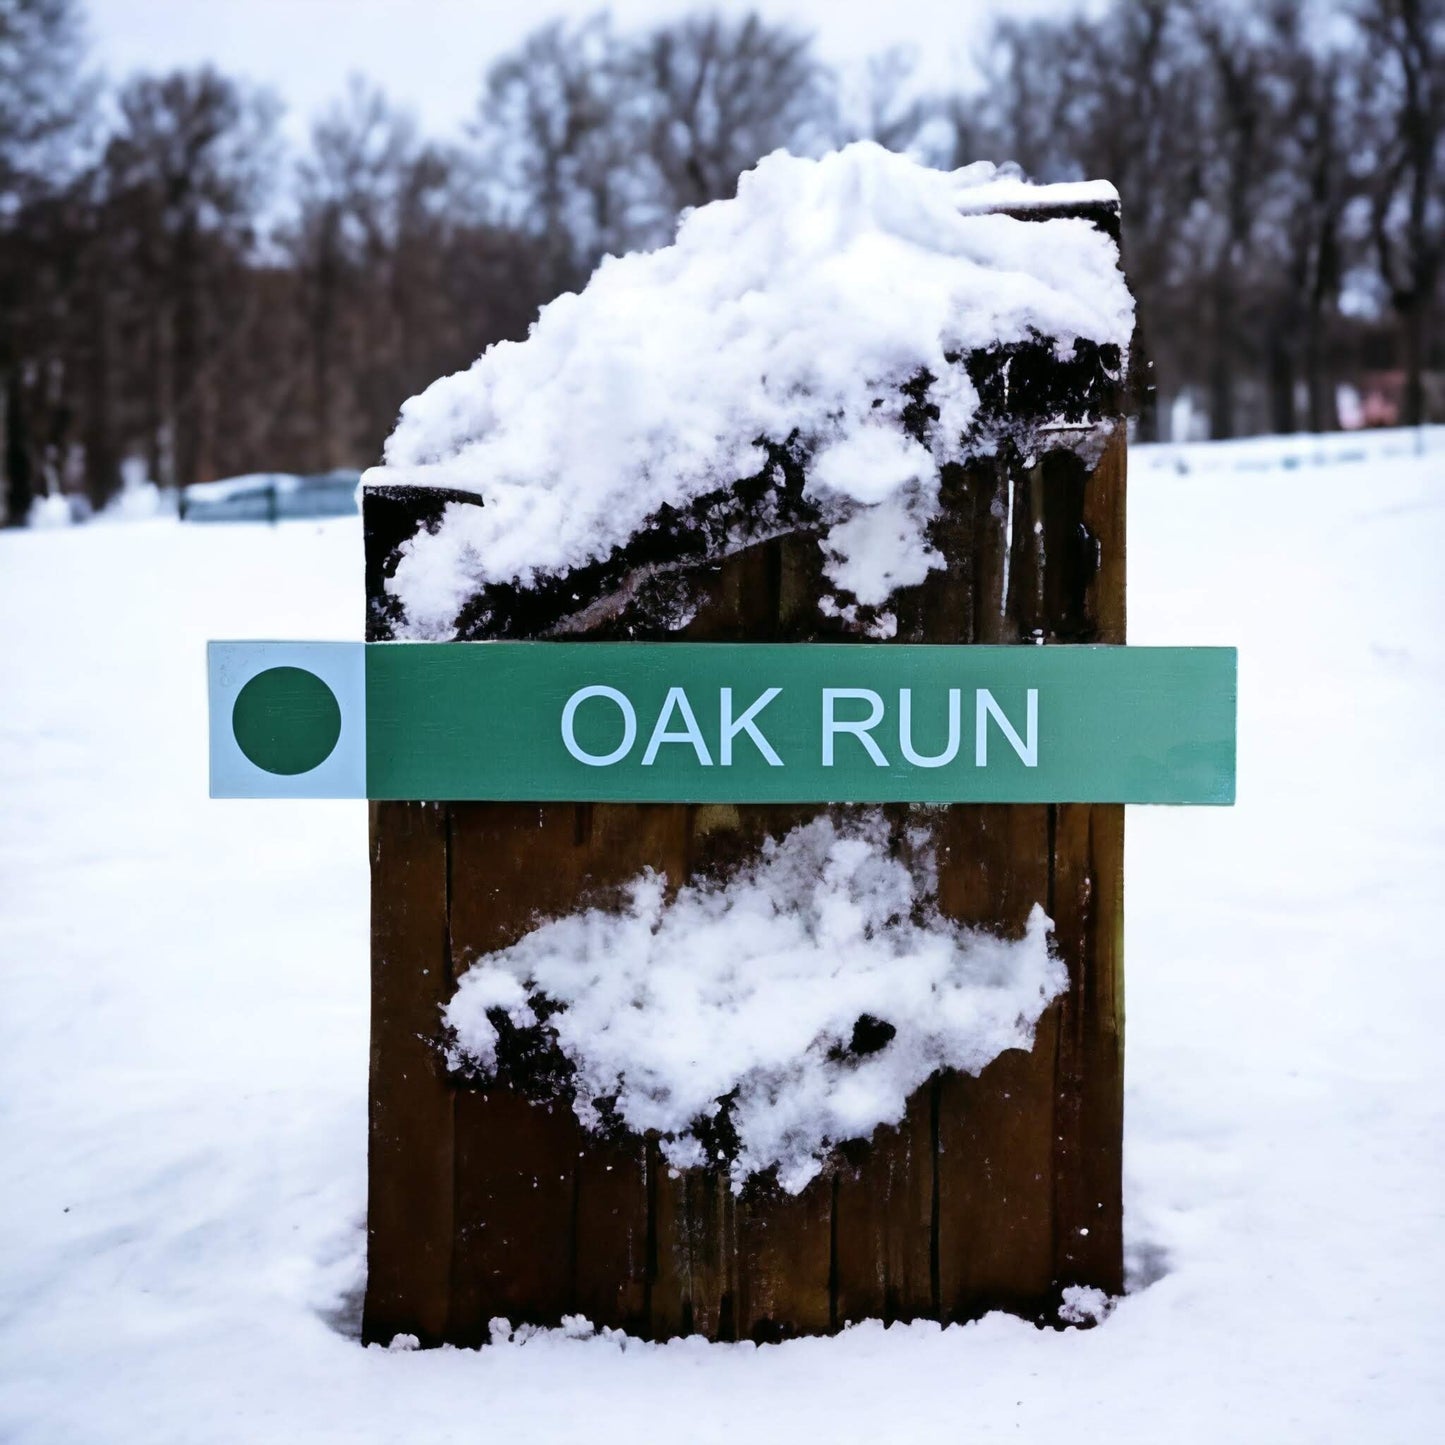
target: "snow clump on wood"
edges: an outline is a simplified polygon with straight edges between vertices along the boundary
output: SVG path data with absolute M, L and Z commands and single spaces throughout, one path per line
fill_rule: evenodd
M 829 579 L 864 605 L 877 605 L 942 562 L 926 537 L 938 509 L 939 467 L 980 448 L 968 435 L 980 399 L 959 358 L 988 347 L 1050 339 L 1065 358 L 1080 339 L 1127 348 L 1134 312 L 1114 241 L 1083 218 L 1019 219 L 1045 196 L 1085 204 L 1118 199 L 1109 185 L 1033 188 L 981 164 L 946 174 L 863 141 L 816 161 L 776 152 L 740 178 L 737 195 L 686 214 L 672 246 L 604 260 L 581 293 L 563 295 L 542 309 L 526 341 L 493 345 L 468 370 L 443 378 L 407 402 L 370 483 L 419 484 L 478 493 L 485 505 L 450 504 L 436 527 L 408 542 L 389 586 L 405 612 L 399 636 L 445 639 L 465 601 L 486 584 L 522 584 L 605 559 L 643 530 L 663 506 L 681 507 L 763 471 L 769 447 L 787 446 L 805 467 L 805 493 L 829 526 L 824 545 Z M 936 420 L 905 427 L 903 385 L 927 372 Z
M 1067 986 L 1066 969 L 1049 951 L 1050 921 L 1036 905 L 1021 940 L 1009 940 L 965 928 L 938 913 L 933 860 L 924 836 L 911 837 L 896 857 L 882 812 L 871 810 L 841 824 L 823 816 L 765 844 L 759 858 L 726 882 L 691 883 L 668 899 L 664 878 L 649 870 L 631 882 L 621 911 L 591 909 L 543 923 L 512 947 L 477 959 L 462 977 L 443 1018 L 455 1036 L 451 1064 L 489 1076 L 505 1070 L 505 1031 L 528 1031 L 527 1053 L 549 1048 L 564 1055 L 575 1113 L 585 1126 L 659 1135 L 665 1157 L 676 1168 L 727 1164 L 735 1192 L 750 1176 L 775 1168 L 781 1188 L 796 1194 L 823 1169 L 832 1147 L 902 1121 L 908 1098 L 940 1069 L 976 1074 L 1007 1048 L 1029 1049 L 1040 1013 Z

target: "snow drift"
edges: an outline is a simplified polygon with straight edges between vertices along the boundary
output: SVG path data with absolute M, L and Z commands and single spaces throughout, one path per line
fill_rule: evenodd
M 938 467 L 967 455 L 978 396 L 958 357 L 983 348 L 1048 339 L 1066 357 L 1079 339 L 1126 348 L 1134 314 L 1113 241 L 1083 218 L 1021 219 L 1045 197 L 1077 204 L 1117 199 L 1107 184 L 1040 189 L 1000 176 L 987 163 L 944 174 L 864 142 L 816 161 L 775 153 L 741 178 L 737 196 L 687 214 L 671 247 L 604 261 L 580 294 L 563 295 L 542 310 L 526 341 L 494 345 L 469 370 L 441 379 L 407 403 L 370 483 L 431 485 L 480 493 L 485 506 L 451 505 L 436 528 L 411 540 L 389 585 L 406 613 L 403 636 L 449 638 L 460 605 L 485 583 L 530 582 L 608 557 L 667 505 L 678 507 L 763 470 L 767 446 L 789 445 L 805 462 L 807 491 L 832 529 L 825 543 L 830 579 L 861 602 L 876 606 L 939 563 L 925 532 L 937 509 Z M 936 416 L 924 440 L 903 425 L 904 383 L 926 373 Z

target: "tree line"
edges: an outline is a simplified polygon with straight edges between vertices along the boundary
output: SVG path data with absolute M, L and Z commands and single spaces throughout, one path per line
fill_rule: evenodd
M 1138 400 L 1142 433 L 1161 435 L 1177 397 L 1190 397 L 1214 436 L 1338 427 L 1338 385 L 1378 373 L 1396 377 L 1397 420 L 1410 425 L 1442 413 L 1440 320 L 1445 231 L 1445 0 L 1264 0 L 1122 0 L 1090 13 L 996 22 L 980 52 L 977 80 L 948 91 L 920 87 L 907 51 L 892 51 L 845 75 L 823 63 L 809 35 L 759 18 L 703 14 L 623 32 L 605 15 L 542 27 L 481 75 L 473 119 L 458 142 L 431 139 L 373 83 L 356 79 L 315 124 L 300 155 L 282 143 L 275 97 L 210 67 L 104 83 L 89 62 L 80 0 L 0 0 L 0 391 L 4 516 L 21 522 L 38 494 L 70 491 L 101 507 L 117 492 L 127 463 L 165 487 L 255 470 L 324 471 L 373 461 L 403 399 L 498 341 L 523 337 L 540 304 L 583 283 L 602 255 L 666 243 L 681 211 L 733 193 L 738 174 L 777 146 L 811 154 L 862 136 L 949 168 L 983 157 L 1011 161 L 1036 181 L 1111 178 L 1123 196 L 1125 261 L 1139 301 Z

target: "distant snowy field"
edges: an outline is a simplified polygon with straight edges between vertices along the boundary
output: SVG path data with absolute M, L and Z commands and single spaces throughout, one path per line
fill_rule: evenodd
M 1130 639 L 1241 647 L 1240 804 L 1234 811 L 1131 809 L 1128 846 L 1127 1231 L 1134 1291 L 1096 1331 L 1043 1332 L 1001 1315 L 964 1328 L 858 1326 L 838 1338 L 763 1348 L 540 1337 L 476 1353 L 363 1350 L 353 1339 L 363 1271 L 368 968 L 365 809 L 358 803 L 210 802 L 206 799 L 204 644 L 209 637 L 358 637 L 363 613 L 359 527 L 353 522 L 200 527 L 162 520 L 0 536 L 0 1440 L 33 1442 L 488 1441 L 817 1441 L 1402 1442 L 1438 1438 L 1445 1413 L 1445 471 L 1445 436 L 1347 437 L 1135 450 L 1131 464 Z

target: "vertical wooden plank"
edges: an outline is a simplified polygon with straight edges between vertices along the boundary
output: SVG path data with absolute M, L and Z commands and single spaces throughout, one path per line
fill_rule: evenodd
M 725 1171 L 706 1169 L 678 1173 L 659 1163 L 652 1181 L 654 1249 L 650 1300 L 652 1333 L 659 1338 L 694 1332 L 716 1339 L 779 1337 L 797 1331 L 782 1313 L 795 1301 L 819 1331 L 830 1327 L 831 1189 L 824 1181 L 799 1201 L 774 1190 L 742 1199 L 734 1197 Z M 806 639 L 817 636 L 821 561 L 811 538 L 776 538 L 726 559 L 718 567 L 692 620 L 678 636 L 690 641 Z M 819 807 L 722 806 L 689 809 L 685 842 L 673 852 L 686 878 L 725 870 L 755 856 L 765 836 L 779 836 L 824 810 Z
M 658 1176 L 657 1234 L 667 1247 L 666 1257 L 659 1257 L 661 1296 L 653 1295 L 653 1334 L 659 1338 L 695 1333 L 714 1340 L 738 1339 L 739 1257 L 737 1247 L 737 1204 L 724 1171 L 713 1169 L 671 1170 L 663 1163 Z
M 666 1164 L 654 1139 L 645 1143 L 649 1230 L 647 1245 L 647 1336 L 658 1341 L 693 1334 L 697 1329 L 692 1302 L 693 1287 L 686 1234 L 687 1216 L 684 1179 Z
M 439 1012 L 451 989 L 447 931 L 445 808 L 435 804 L 389 802 L 372 805 L 370 817 L 372 900 L 372 970 L 369 1135 L 368 1272 L 362 1337 L 385 1343 L 398 1333 L 412 1333 L 425 1344 L 440 1343 L 447 1334 L 453 1231 L 452 1193 L 454 1158 L 453 1096 L 438 1049 Z
M 831 1185 L 822 1180 L 796 1199 L 774 1188 L 750 1187 L 741 1199 L 732 1194 L 726 1171 L 709 1169 L 674 1172 L 662 1166 L 654 1185 L 657 1271 L 652 1290 L 653 1331 L 658 1337 L 697 1332 L 712 1338 L 779 1338 L 796 1331 L 782 1312 L 794 1304 L 824 1331 L 831 1317 Z M 780 836 L 820 811 L 816 806 L 776 807 L 721 805 L 691 810 L 686 865 L 693 876 L 722 871 L 756 855 L 765 836 Z
M 829 1331 L 833 1324 L 831 1288 L 832 1260 L 832 1180 L 824 1173 L 794 1197 L 783 1192 L 770 1180 L 750 1180 L 736 1203 L 738 1278 L 738 1337 L 762 1343 Z
M 1038 1024 L 1032 1050 L 1008 1050 L 989 1064 L 977 1078 L 952 1073 L 941 1079 L 938 1144 L 940 1309 L 943 1319 L 972 1319 L 991 1309 L 1002 1309 L 1038 1318 L 1050 1303 L 1054 1272 L 1054 1150 L 1049 1131 L 1054 1121 L 1054 1067 L 1057 1009 L 1048 1010 Z
M 939 1316 L 941 1243 L 947 1262 L 942 1271 L 952 1289 L 962 1288 L 962 1251 L 972 1229 L 968 1201 L 969 1161 L 956 1149 L 942 1162 L 949 1175 L 940 1192 L 938 1126 L 946 1119 L 949 1141 L 959 1113 L 959 1083 L 950 1075 L 926 1085 L 909 1100 L 905 1119 L 899 1130 L 879 1129 L 867 1145 L 845 1148 L 835 1182 L 833 1314 L 835 1326 L 861 1318 L 906 1319 Z M 1010 579 L 1005 562 L 1010 538 L 1008 476 L 997 457 L 944 467 L 941 479 L 941 515 L 931 535 L 946 565 L 930 572 L 922 585 L 895 598 L 899 641 L 959 644 L 1016 640 L 1009 614 Z M 965 921 L 985 923 L 992 918 L 992 879 L 1009 876 L 1010 809 L 890 809 L 896 838 L 916 826 L 931 835 L 937 852 L 941 912 Z
M 967 465 L 946 464 L 940 472 L 940 514 L 930 530 L 930 537 L 945 565 L 932 569 L 918 587 L 901 590 L 890 602 L 898 621 L 897 642 L 959 644 L 978 640 L 978 611 L 981 606 L 996 605 L 1001 593 L 1001 569 L 989 567 L 988 541 L 1001 535 L 1000 522 L 992 513 L 991 506 L 998 487 L 994 465 L 975 461 Z
M 531 1107 L 503 1083 L 481 1090 L 466 1088 L 458 1094 L 457 1225 L 452 1336 L 458 1343 L 482 1338 L 492 1315 L 556 1324 L 564 1313 L 585 1313 L 595 1324 L 646 1332 L 649 1288 L 649 1192 L 645 1146 L 639 1142 L 608 1143 L 582 1130 L 566 1100 Z M 689 809 L 671 805 L 477 804 L 454 805 L 451 837 L 453 962 L 458 976 L 479 956 L 508 947 L 546 918 L 615 902 L 613 891 L 650 865 L 681 877 Z
M 556 1324 L 573 1304 L 575 1169 L 583 1141 L 565 1100 L 533 1106 L 504 1084 L 457 1088 L 456 1240 L 449 1339 L 458 1344 L 484 1343 L 491 1318 L 504 1317 L 514 1322 Z M 578 848 L 579 808 L 571 804 L 454 804 L 449 855 L 452 875 L 451 942 L 453 973 L 459 978 L 476 958 L 515 943 L 541 917 L 570 910 L 581 884 L 583 852 Z
M 456 1239 L 448 1336 L 453 1343 L 475 1345 L 486 1341 L 489 1321 L 500 1316 L 513 1323 L 556 1324 L 574 1308 L 574 1259 L 575 1164 L 586 1140 L 566 1101 L 533 1104 L 510 1090 L 464 1090 L 456 1092 Z
M 1060 1285 L 1087 1284 L 1115 1294 L 1122 1290 L 1123 958 L 1123 879 L 1124 809 L 1117 805 L 1061 805 L 1055 810 L 1054 909 L 1060 951 L 1070 968 L 1070 989 L 1060 1008 L 1056 1140 L 1056 1276 Z M 1089 479 L 1082 500 L 1083 529 L 1097 542 L 1098 567 L 1086 585 L 1084 605 L 1091 640 L 1118 645 L 1126 641 L 1125 541 L 1126 505 L 1126 439 L 1119 425 Z
M 638 1139 L 602 1140 L 581 1130 L 575 1167 L 574 1250 L 572 1309 L 597 1325 L 623 1329 L 638 1336 L 650 1332 L 650 1260 L 652 1234 L 646 1142 Z
M 933 1277 L 934 1089 L 927 1085 L 912 1096 L 899 1128 L 882 1128 L 864 1145 L 844 1149 L 834 1177 L 834 1326 L 870 1318 L 892 1322 L 935 1317 L 936 1305 Z
M 1122 1289 L 1122 1153 L 1124 1016 L 1123 999 L 1123 887 L 1124 809 L 1118 805 L 1072 806 L 1058 808 L 1061 845 L 1056 884 L 1059 929 L 1078 939 L 1071 955 L 1082 973 L 1069 997 L 1077 1013 L 1064 1012 L 1061 1028 L 1060 1089 L 1071 1127 L 1060 1129 L 1058 1272 L 1062 1283 L 1087 1283 L 1114 1293 Z M 1098 641 L 1122 645 L 1126 640 L 1126 585 L 1127 461 L 1124 428 L 1119 424 L 1090 478 L 1082 509 L 1085 527 L 1098 541 L 1099 567 L 1087 591 L 1086 608 Z
M 1012 564 L 1015 530 L 1018 523 L 1020 479 L 1009 448 L 992 457 L 968 463 L 973 509 L 971 536 L 973 551 L 967 562 L 973 581 L 973 634 L 963 640 L 980 644 L 1004 644 L 1018 641 L 1018 629 L 1013 613 L 1018 590 L 1017 570 Z M 934 640 L 933 628 L 927 640 Z
M 944 1319 L 967 1319 L 996 1306 L 1031 1315 L 1042 1309 L 1051 1289 L 1054 1265 L 1054 1016 L 1046 1010 L 1031 1051 L 1009 1050 L 975 1078 L 950 1072 L 939 1080 L 936 1128 L 937 1211 L 936 1242 L 938 1309 Z M 1047 907 L 1049 896 L 1049 813 L 1042 804 L 951 808 L 936 827 L 940 911 L 962 923 L 1018 937 L 1035 903 Z
M 1070 989 L 1060 1008 L 1055 1157 L 1057 1229 L 1055 1271 L 1060 1285 L 1085 1284 L 1116 1294 L 1122 1290 L 1122 1190 L 1123 1024 L 1122 967 L 1123 807 L 1117 805 L 1063 805 L 1059 813 L 1055 910 L 1062 955 L 1070 968 Z
M 1127 501 L 1127 464 L 1126 435 L 1123 423 L 1119 421 L 1088 481 L 1084 496 L 1083 519 L 1090 535 L 1098 541 L 1098 568 L 1087 588 L 1086 609 L 1095 629 L 1095 641 L 1111 644 L 1125 644 L 1127 635 L 1126 546 Z

